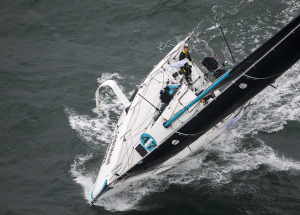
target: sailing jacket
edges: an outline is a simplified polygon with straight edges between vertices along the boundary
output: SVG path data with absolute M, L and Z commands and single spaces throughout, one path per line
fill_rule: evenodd
M 187 54 L 184 50 L 180 53 L 179 57 L 179 61 L 185 59 L 185 58 L 189 59 L 190 62 L 192 62 L 192 60 L 188 51 Z
M 185 52 L 184 50 L 180 53 L 179 57 L 179 61 L 184 59 L 187 58 L 190 62 L 194 62 L 193 61 L 189 53 L 190 52 Z M 186 69 L 188 65 L 187 62 L 182 69 L 186 70 Z

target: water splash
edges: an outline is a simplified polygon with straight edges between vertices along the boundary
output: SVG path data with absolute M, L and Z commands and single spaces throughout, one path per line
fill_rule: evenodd
M 96 115 L 95 117 L 91 117 L 86 115 L 81 115 L 76 112 L 70 108 L 66 108 L 65 111 L 69 118 L 69 122 L 72 129 L 76 130 L 78 134 L 87 144 L 95 146 L 99 145 L 106 146 L 109 141 L 118 118 L 121 113 L 123 107 L 121 102 L 120 102 L 109 88 L 102 89 L 102 92 L 99 107 L 99 111 L 94 108 L 93 111 Z M 97 80 L 100 85 L 107 80 L 118 80 L 123 78 L 117 73 L 103 73 L 101 77 Z
M 74 162 L 71 166 L 71 170 L 70 171 L 75 182 L 81 185 L 83 189 L 83 194 L 88 203 L 89 203 L 90 195 L 92 191 L 94 184 L 94 182 L 96 175 L 92 172 L 86 170 L 85 165 L 93 156 L 93 154 L 89 154 L 87 155 L 80 155 L 75 158 Z
M 69 122 L 72 129 L 76 130 L 76 131 L 81 139 L 82 139 L 88 144 L 93 146 L 97 146 L 101 145 L 101 146 L 105 147 L 111 136 L 114 125 L 115 124 L 110 122 L 108 117 L 98 118 L 99 117 L 93 118 L 92 117 L 85 115 L 80 115 L 73 110 L 69 108 L 66 108 L 65 111 L 67 114 L 69 118 Z M 106 114 L 107 117 L 110 114 Z

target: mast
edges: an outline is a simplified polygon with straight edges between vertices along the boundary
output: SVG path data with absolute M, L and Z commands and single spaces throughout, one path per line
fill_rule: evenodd
M 236 63 L 235 59 L 232 52 L 226 37 L 224 33 L 221 25 L 219 25 L 219 27 L 222 33 L 224 39 L 228 48 L 232 58 L 233 62 Z

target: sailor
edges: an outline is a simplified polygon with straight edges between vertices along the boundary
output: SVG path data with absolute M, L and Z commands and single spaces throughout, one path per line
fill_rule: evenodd
M 177 91 L 180 86 L 181 85 L 175 84 L 171 84 L 169 85 L 167 81 L 167 85 L 168 84 L 163 90 L 160 91 L 160 98 L 162 102 L 163 103 L 167 105 L 169 104 L 169 103 L 172 99 L 174 95 Z
M 191 71 L 192 66 L 187 63 L 182 67 L 181 68 L 182 72 L 183 72 L 187 82 L 191 84 L 192 81 L 191 78 L 192 69 Z M 184 46 L 184 48 L 182 52 L 180 53 L 179 57 L 179 61 L 182 60 L 186 58 L 192 63 L 193 63 L 193 61 L 189 53 L 189 48 L 188 46 Z
M 177 92 L 180 86 L 181 85 L 177 84 L 171 83 L 170 85 L 168 80 L 167 85 L 167 86 L 163 88 L 164 89 L 160 91 L 160 99 L 162 103 L 161 102 L 161 106 L 158 112 L 154 117 L 154 121 L 156 121 L 168 105 L 173 98 L 175 93 Z

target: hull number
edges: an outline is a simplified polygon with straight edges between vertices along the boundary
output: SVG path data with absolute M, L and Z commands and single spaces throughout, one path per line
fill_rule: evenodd
M 157 144 L 155 140 L 151 135 L 144 133 L 143 133 L 140 138 L 140 140 L 143 146 L 146 150 L 150 152 L 156 148 L 157 146 Z

